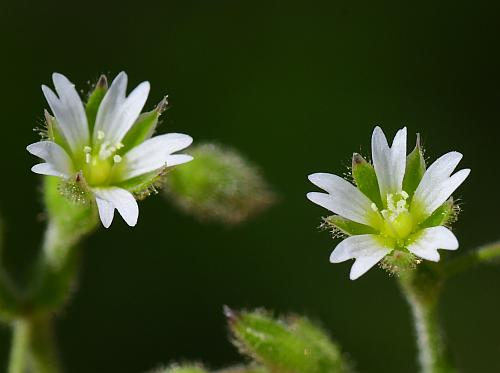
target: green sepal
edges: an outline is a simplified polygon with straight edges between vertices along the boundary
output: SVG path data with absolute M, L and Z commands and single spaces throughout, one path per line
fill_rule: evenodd
M 141 114 L 126 135 L 122 141 L 123 147 L 119 150 L 118 154 L 125 154 L 129 150 L 140 144 L 151 137 L 154 133 L 160 116 L 165 110 L 168 104 L 167 97 L 165 97 L 157 106 L 154 110 Z
M 63 228 L 66 233 L 73 236 L 78 232 L 84 232 L 92 230 L 95 226 L 97 222 L 96 217 L 96 212 L 92 203 L 88 199 L 83 199 L 78 203 L 74 200 L 68 199 L 61 190 L 62 184 L 70 181 L 76 184 L 81 184 L 82 191 L 87 187 L 81 173 L 77 173 L 71 180 L 61 180 L 61 178 L 49 176 L 44 178 L 45 183 L 44 192 L 44 200 L 48 216 L 55 223 Z
M 425 220 L 419 225 L 421 228 L 425 228 L 449 224 L 453 219 L 455 215 L 454 201 L 451 196 L 447 201 L 438 208 Z
M 43 137 L 56 143 L 61 146 L 71 155 L 71 151 L 65 139 L 59 130 L 56 118 L 51 115 L 47 110 L 44 110 L 44 114 L 46 130 Z
M 373 166 L 368 162 L 358 153 L 354 153 L 352 159 L 352 176 L 359 190 L 368 197 L 371 201 L 375 203 L 380 210 L 384 208 L 381 197 L 377 177 Z
M 412 197 L 420 182 L 426 170 L 426 166 L 425 161 L 420 143 L 420 136 L 421 135 L 417 134 L 416 146 L 412 152 L 407 156 L 406 165 L 405 175 L 403 181 L 403 190 L 411 197 Z
M 108 89 L 108 83 L 106 77 L 103 75 L 101 75 L 94 89 L 90 95 L 87 102 L 85 107 L 89 129 L 91 134 L 93 130 L 95 123 L 96 118 L 99 107 Z
M 151 172 L 129 179 L 117 184 L 118 187 L 125 189 L 134 194 L 137 199 L 141 200 L 147 197 L 152 194 L 156 194 L 158 189 L 162 187 L 165 181 L 165 176 L 167 172 L 167 168 L 165 167 L 161 169 Z
M 325 223 L 330 226 L 341 231 L 341 232 L 351 236 L 351 235 L 372 234 L 378 233 L 374 228 L 350 220 L 342 217 L 338 215 L 331 215 L 324 219 Z
M 276 320 L 266 313 L 262 311 L 236 313 L 226 307 L 225 311 L 232 332 L 235 339 L 234 342 L 241 352 L 249 356 L 266 367 L 273 373 L 326 373 L 347 372 L 345 366 L 341 359 L 341 353 L 332 351 L 337 348 L 324 334 L 321 330 L 316 328 L 306 321 L 294 318 L 292 322 L 286 322 L 282 320 Z

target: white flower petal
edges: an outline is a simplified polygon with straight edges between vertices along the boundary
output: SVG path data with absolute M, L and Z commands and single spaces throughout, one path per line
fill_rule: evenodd
M 412 204 L 417 208 L 422 210 L 421 220 L 431 214 L 449 198 L 453 192 L 457 189 L 470 173 L 470 169 L 465 169 L 461 170 L 450 177 L 450 176 L 462 158 L 462 154 L 455 152 L 449 152 L 439 158 L 427 169 L 414 194 Z
M 53 73 L 53 81 L 58 97 L 55 94 L 51 89 L 43 85 L 42 90 L 53 113 L 56 118 L 58 127 L 69 145 L 73 153 L 81 152 L 84 145 L 88 143 L 89 137 L 89 133 L 86 115 L 83 104 L 73 84 L 62 74 Z
M 307 198 L 313 202 L 329 210 L 350 220 L 363 224 L 370 225 L 370 221 L 369 217 L 372 212 L 371 207 L 371 201 L 353 185 L 344 179 L 336 175 L 324 173 L 316 173 L 308 176 L 312 183 L 328 192 L 329 194 L 313 192 L 307 194 Z
M 100 218 L 102 223 L 105 228 L 109 228 L 113 220 L 114 214 L 114 209 L 115 211 L 114 205 L 110 202 L 106 200 L 96 197 L 96 201 L 98 208 Z
M 60 177 L 62 178 L 69 177 L 69 176 L 63 173 L 62 173 L 53 165 L 49 163 L 42 163 L 34 165 L 31 169 L 31 171 L 37 174 Z
M 421 232 L 419 237 L 414 242 L 408 246 L 408 250 L 421 258 L 437 262 L 441 258 L 437 250 L 439 249 L 450 250 L 456 250 L 459 246 L 458 241 L 453 233 L 448 228 L 441 226 L 426 228 Z
M 141 111 L 144 106 L 148 96 L 150 88 L 149 82 L 141 82 L 126 98 L 127 75 L 122 71 L 113 81 L 110 87 L 102 101 L 97 114 L 93 137 L 95 142 L 100 132 L 104 133 L 106 141 L 109 141 L 111 145 L 116 145 L 120 142 L 139 116 Z
M 392 147 L 389 147 L 387 140 L 381 128 L 377 126 L 374 130 L 372 136 L 372 155 L 374 168 L 376 173 L 382 199 L 385 203 L 388 194 L 401 192 L 406 165 L 406 149 L 407 131 L 406 127 L 398 131 L 393 142 Z
M 42 141 L 35 143 L 31 144 L 26 148 L 28 152 L 44 160 L 48 163 L 50 163 L 53 168 L 58 171 L 59 174 L 69 177 L 72 173 L 72 162 L 70 158 L 66 152 L 62 147 L 55 143 L 51 141 Z M 36 169 L 40 169 L 39 167 Z
M 172 153 L 183 149 L 189 146 L 193 140 L 190 136 L 184 134 L 172 133 L 167 134 L 154 137 L 133 148 L 123 156 L 123 163 L 125 168 L 119 181 L 128 179 L 153 171 L 160 169 L 166 165 L 169 166 L 174 165 L 176 161 L 183 163 L 187 161 L 189 156 L 185 156 L 178 155 L 179 158 L 170 158 Z M 173 164 L 169 164 L 169 158 Z
M 344 240 L 335 248 L 330 257 L 330 263 L 338 263 L 355 258 L 356 260 L 351 269 L 350 276 L 350 280 L 355 280 L 365 273 L 382 259 L 386 255 L 391 252 L 391 248 L 385 247 L 377 240 L 375 235 L 367 234 L 369 235 L 358 235 L 349 237 Z
M 130 226 L 135 226 L 138 219 L 139 211 L 137 202 L 131 193 L 121 188 L 112 187 L 110 188 L 96 188 L 93 190 L 96 196 L 96 201 L 99 199 L 109 202 L 114 208 L 116 208 L 125 221 Z M 109 218 L 109 206 L 102 203 L 103 202 L 97 202 L 102 204 L 104 216 L 100 216 L 103 224 L 106 228 L 106 224 L 110 225 L 113 217 Z M 101 209 L 99 206 L 99 211 L 101 215 Z
M 387 249 L 381 250 L 375 251 L 371 254 L 367 256 L 357 258 L 351 268 L 350 275 L 350 280 L 356 280 L 374 266 L 388 254 L 391 251 Z
M 171 167 L 177 165 L 183 164 L 189 162 L 193 160 L 193 157 L 189 155 L 181 154 L 175 154 L 173 155 L 169 155 L 167 158 L 166 163 L 168 167 Z

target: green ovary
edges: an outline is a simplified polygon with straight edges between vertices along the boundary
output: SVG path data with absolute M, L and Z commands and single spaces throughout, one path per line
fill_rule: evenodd
M 393 236 L 395 238 L 400 239 L 404 239 L 408 237 L 412 232 L 414 228 L 414 222 L 412 217 L 409 212 L 402 212 L 396 217 L 392 220 L 384 220 L 384 233 L 389 236 Z
M 414 231 L 416 224 L 414 217 L 409 211 L 407 201 L 409 197 L 406 192 L 403 191 L 395 194 L 389 194 L 387 197 L 387 208 L 381 211 L 380 214 L 383 222 L 380 226 L 380 237 L 384 240 L 385 244 L 396 249 L 399 248 L 401 249 L 405 247 L 407 240 Z
M 83 172 L 84 172 L 84 176 L 87 182 L 90 186 L 94 186 L 105 185 L 109 183 L 112 174 L 113 166 L 113 162 L 108 159 L 102 160 L 96 157 L 89 162 L 89 163 L 85 165 Z

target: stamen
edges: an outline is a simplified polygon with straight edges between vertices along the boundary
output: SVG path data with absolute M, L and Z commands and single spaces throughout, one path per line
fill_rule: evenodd
M 408 211 L 407 203 L 406 201 L 409 197 L 408 192 L 402 191 L 395 194 L 391 193 L 387 195 L 387 209 L 382 210 L 381 213 L 384 218 L 385 219 L 390 222 L 394 222 L 394 221 L 400 214 Z
M 114 163 L 120 163 L 122 161 L 122 157 L 119 155 L 114 155 L 113 159 Z
M 103 131 L 99 130 L 97 133 L 97 139 L 99 140 L 103 140 L 105 136 L 105 133 Z

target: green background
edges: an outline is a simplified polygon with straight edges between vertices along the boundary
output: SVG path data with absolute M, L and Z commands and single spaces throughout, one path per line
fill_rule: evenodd
M 356 362 L 360 372 L 414 372 L 418 369 L 408 308 L 392 278 L 378 268 L 353 283 L 348 278 L 350 263 L 329 265 L 328 257 L 335 244 L 326 233 L 316 229 L 325 211 L 306 200 L 305 193 L 315 188 L 305 179 L 308 173 L 322 171 L 343 174 L 354 150 L 369 156 L 370 131 L 378 123 L 391 137 L 400 126 L 407 125 L 410 133 L 421 132 L 430 160 L 452 149 L 464 152 L 463 166 L 472 168 L 472 174 L 456 195 L 463 198 L 463 213 L 455 228 L 463 251 L 498 238 L 500 201 L 498 197 L 499 97 L 499 8 L 489 1 L 461 2 L 373 2 L 364 4 L 344 1 L 194 1 L 85 2 L 50 3 L 18 0 L 0 4 L 1 92 L 1 160 L 0 209 L 5 221 L 6 241 L 5 261 L 20 280 L 33 264 L 43 230 L 42 206 L 37 192 L 41 179 L 28 170 L 37 161 L 24 150 L 26 145 L 38 139 L 32 129 L 40 122 L 46 105 L 39 85 L 50 84 L 52 71 L 64 73 L 85 93 L 101 73 L 129 72 L 130 87 L 148 79 L 152 85 L 148 110 L 168 92 L 172 106 L 160 131 L 186 132 L 198 140 L 214 140 L 233 146 L 258 164 L 281 198 L 276 206 L 245 226 L 229 229 L 215 225 L 201 225 L 156 196 L 142 202 L 139 225 L 131 230 L 118 217 L 109 230 L 102 229 L 84 243 L 85 258 L 78 291 L 58 319 L 57 330 L 67 372 L 141 372 L 172 361 L 200 360 L 215 368 L 240 360 L 235 350 L 228 342 L 222 307 L 223 303 L 236 308 L 265 306 L 280 312 L 299 312 L 320 320 Z M 449 343 L 461 368 L 467 372 L 500 372 L 500 267 L 488 266 L 460 276 L 449 283 L 441 307 Z M 8 348 L 9 329 L 0 329 L 0 363 L 4 367 Z

